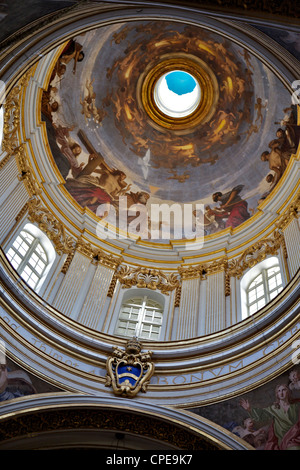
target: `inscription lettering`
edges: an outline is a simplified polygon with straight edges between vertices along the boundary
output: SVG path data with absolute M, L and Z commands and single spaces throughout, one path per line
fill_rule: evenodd
M 31 338 L 33 342 L 33 343 L 40 351 L 44 352 L 55 359 L 63 363 L 72 367 L 77 368 L 79 367 L 79 364 L 69 359 L 65 359 L 63 355 L 62 354 L 55 351 L 50 347 L 46 345 L 40 340 L 33 337 Z

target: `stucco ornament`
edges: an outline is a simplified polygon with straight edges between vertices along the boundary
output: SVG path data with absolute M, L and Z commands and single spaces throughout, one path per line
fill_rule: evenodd
M 113 350 L 113 354 L 108 359 L 106 365 L 107 374 L 105 386 L 112 387 L 115 395 L 130 398 L 135 397 L 139 391 L 146 392 L 147 387 L 154 372 L 154 365 L 151 361 L 151 351 L 145 352 L 146 353 L 141 352 L 141 344 L 137 339 L 133 338 L 126 343 L 125 352 L 118 347 Z

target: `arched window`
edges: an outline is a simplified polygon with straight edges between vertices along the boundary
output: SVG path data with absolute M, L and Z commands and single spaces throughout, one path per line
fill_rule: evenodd
M 242 303 L 244 299 L 244 314 L 246 310 L 246 313 L 244 316 L 251 315 L 263 307 L 274 298 L 276 297 L 283 288 L 283 283 L 278 260 L 275 256 L 260 263 L 249 271 L 244 277 L 241 285 L 242 289 Z
M 27 224 L 19 233 L 7 250 L 6 255 L 11 264 L 24 280 L 32 289 L 36 290 L 41 281 L 44 277 L 46 272 L 52 263 L 55 256 L 53 247 L 45 235 L 32 224 Z
M 158 340 L 159 338 L 162 324 L 163 312 L 163 308 L 160 303 L 146 295 L 140 296 L 136 295 L 129 298 L 122 304 L 121 310 L 115 331 L 116 336 L 131 337 L 135 336 L 139 338 L 150 340 Z

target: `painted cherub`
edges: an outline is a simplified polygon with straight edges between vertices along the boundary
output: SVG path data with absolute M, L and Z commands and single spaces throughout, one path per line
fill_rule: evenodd
M 255 120 L 256 123 L 259 119 L 262 124 L 263 119 L 262 110 L 266 108 L 267 106 L 267 100 L 263 106 L 262 101 L 262 100 L 259 96 L 256 101 L 255 108 L 255 109 L 257 112 L 257 116 Z
M 298 370 L 294 369 L 290 371 L 289 378 L 290 381 L 289 385 L 289 389 L 292 390 L 300 390 L 300 374 Z

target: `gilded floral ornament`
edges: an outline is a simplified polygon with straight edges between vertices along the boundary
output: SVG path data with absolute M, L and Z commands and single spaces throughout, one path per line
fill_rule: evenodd
M 49 238 L 54 244 L 57 252 L 60 255 L 64 253 L 70 253 L 74 250 L 75 244 L 75 240 L 71 236 L 67 236 L 64 228 L 63 224 L 56 220 L 56 219 L 50 211 L 42 205 L 41 200 L 33 198 L 28 201 L 28 219 L 32 222 L 37 223 L 39 227 Z
M 34 69 L 29 69 L 21 78 L 17 84 L 11 89 L 11 91 L 1 98 L 1 105 L 4 101 L 4 119 L 3 132 L 2 151 L 6 153 L 10 156 L 14 154 L 16 149 L 19 145 L 18 135 L 20 127 L 20 118 L 21 108 L 22 92 L 23 88 L 27 86 L 32 75 Z
M 263 239 L 251 246 L 244 252 L 240 258 L 230 261 L 228 265 L 228 272 L 229 276 L 234 276 L 238 278 L 242 277 L 245 270 L 251 268 L 257 264 L 262 261 L 269 255 L 276 255 L 281 247 L 282 245 L 284 248 L 284 240 L 283 235 L 276 231 L 273 238 Z
M 81 253 L 88 257 L 92 259 L 94 263 L 98 263 L 108 267 L 112 269 L 116 269 L 123 260 L 122 256 L 114 256 L 107 254 L 101 249 L 94 249 L 91 244 L 87 242 L 81 237 L 77 241 L 76 249 Z
M 177 288 L 180 284 L 180 280 L 177 274 L 173 273 L 168 276 L 160 270 L 147 268 L 145 267 L 131 268 L 127 266 L 121 266 L 117 272 L 116 275 L 123 288 L 130 288 L 134 286 L 141 288 L 146 288 L 154 290 L 158 289 L 163 293 L 167 295 L 172 291 Z
M 275 224 L 275 225 L 278 229 L 279 230 L 284 230 L 291 221 L 295 218 L 299 218 L 300 212 L 300 193 L 299 191 L 294 201 L 288 206 L 287 210 L 283 213 L 279 219 Z
M 198 278 L 199 278 L 200 276 L 201 280 L 206 273 L 206 269 L 205 266 L 201 265 L 197 265 L 195 266 L 190 266 L 186 267 L 182 266 L 178 268 L 178 270 L 183 281 L 184 280 L 188 280 Z
M 151 361 L 151 350 L 145 353 L 141 352 L 141 344 L 136 338 L 127 341 L 125 352 L 119 348 L 115 348 L 111 357 L 108 358 L 106 365 L 107 374 L 105 386 L 113 388 L 115 395 L 131 398 L 135 396 L 140 391 L 145 393 L 150 380 L 154 372 L 154 365 Z

